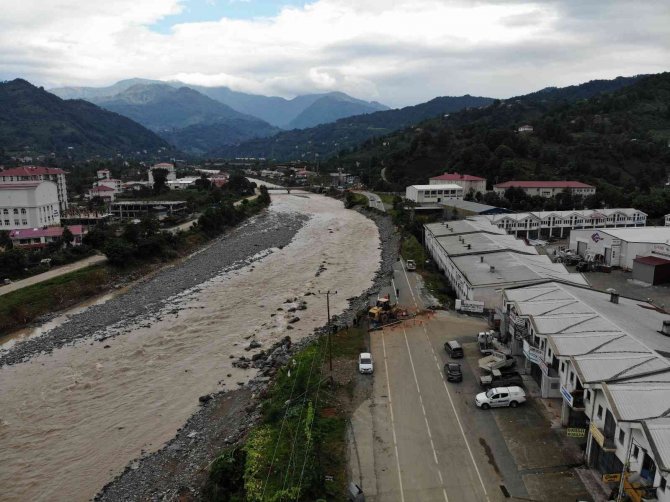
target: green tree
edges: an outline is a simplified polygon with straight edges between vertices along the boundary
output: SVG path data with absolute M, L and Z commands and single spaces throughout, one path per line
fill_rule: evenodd
M 66 226 L 63 231 L 61 238 L 61 240 L 65 245 L 67 248 L 71 247 L 72 243 L 74 240 L 74 236 L 69 228 L 69 227 Z
M 9 232 L 5 230 L 1 231 L 0 232 L 0 248 L 2 248 L 6 250 L 8 249 L 12 249 L 13 245 L 12 241 L 9 236 Z
M 155 195 L 167 192 L 169 189 L 166 183 L 168 173 L 168 169 L 158 168 L 152 170 L 153 180 L 154 180 L 153 191 Z

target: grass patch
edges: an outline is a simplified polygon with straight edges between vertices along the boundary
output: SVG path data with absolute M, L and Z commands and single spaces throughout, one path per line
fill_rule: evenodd
M 255 501 L 272 502 L 282 500 L 314 501 L 319 500 L 346 501 L 346 436 L 347 416 L 337 398 L 349 394 L 347 386 L 331 382 L 328 377 L 328 337 L 323 337 L 291 358 L 296 361 L 281 369 L 262 404 L 262 421 L 249 434 L 244 445 L 236 450 L 227 450 L 214 462 L 203 494 L 206 501 Z M 334 358 L 354 359 L 365 346 L 365 329 L 351 328 L 332 335 L 332 354 Z M 231 493 L 230 486 L 237 487 Z
M 69 273 L 7 294 L 0 297 L 0 335 L 6 334 L 10 331 L 26 325 L 38 317 L 47 313 L 66 308 L 106 290 L 111 282 L 119 276 L 109 266 L 97 265 Z
M 393 206 L 395 195 L 387 194 L 376 193 L 380 198 L 385 205 Z
M 401 255 L 406 260 L 410 259 L 415 261 L 418 270 L 423 270 L 425 267 L 425 263 L 427 259 L 426 253 L 423 247 L 412 234 L 405 234 L 401 240 Z

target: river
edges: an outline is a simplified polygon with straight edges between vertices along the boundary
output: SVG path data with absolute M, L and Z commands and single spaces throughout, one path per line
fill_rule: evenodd
M 265 347 L 287 334 L 297 341 L 325 322 L 325 297 L 306 295 L 307 309 L 297 313 L 300 318 L 288 332 L 285 300 L 328 289 L 339 292 L 331 298 L 331 313 L 336 314 L 347 308 L 347 299 L 358 295 L 371 286 L 380 261 L 378 232 L 374 223 L 358 213 L 344 209 L 341 202 L 323 196 L 294 193 L 290 195 L 274 195 L 270 211 L 304 213 L 311 217 L 287 247 L 277 249 L 242 269 L 224 273 L 202 284 L 189 296 L 175 299 L 173 310 L 146 328 L 140 322 L 130 331 L 101 343 L 84 341 L 58 349 L 50 355 L 38 355 L 27 362 L 0 368 L 0 484 L 3 500 L 88 500 L 137 456 L 159 449 L 197 409 L 199 396 L 224 389 L 233 389 L 256 374 L 255 370 L 233 369 L 231 356 L 250 355 L 243 350 L 253 336 Z

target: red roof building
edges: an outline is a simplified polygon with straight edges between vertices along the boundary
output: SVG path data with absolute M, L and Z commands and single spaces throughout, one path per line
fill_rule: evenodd
M 15 183 L 41 181 L 51 181 L 56 183 L 57 187 L 59 207 L 61 212 L 65 212 L 68 206 L 66 180 L 65 179 L 66 172 L 62 169 L 56 168 L 36 166 L 23 166 L 21 167 L 11 168 L 0 171 L 0 183 Z
M 552 197 L 564 191 L 569 191 L 573 195 L 586 196 L 595 194 L 596 190 L 594 186 L 577 181 L 509 181 L 494 185 L 494 191 L 500 195 L 504 195 L 505 191 L 510 188 L 520 188 L 530 196 Z
M 108 202 L 113 202 L 115 199 L 116 190 L 115 189 L 105 185 L 100 185 L 91 188 L 88 192 L 88 197 L 91 198 L 95 197 L 99 197 L 103 199 Z
M 439 176 L 431 177 L 429 183 L 431 185 L 455 184 L 463 188 L 464 194 L 481 192 L 482 194 L 486 192 L 486 179 L 476 176 L 454 172 L 455 173 L 445 173 Z
M 38 228 L 14 230 L 10 232 L 9 236 L 14 246 L 24 248 L 41 248 L 52 242 L 59 240 L 62 236 L 65 227 L 48 227 L 44 228 Z M 73 225 L 68 227 L 70 231 L 74 236 L 73 245 L 81 245 L 83 236 L 87 233 L 85 227 L 78 225 Z

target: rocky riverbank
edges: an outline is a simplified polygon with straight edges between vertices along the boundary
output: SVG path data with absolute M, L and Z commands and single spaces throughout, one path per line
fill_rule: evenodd
M 100 305 L 95 305 L 76 315 L 63 324 L 37 337 L 23 341 L 0 353 L 0 367 L 25 362 L 35 355 L 47 353 L 76 341 L 93 337 L 99 342 L 129 331 L 136 325 L 149 326 L 155 321 L 160 319 L 168 301 L 172 301 L 176 295 L 185 295 L 197 292 L 199 285 L 223 272 L 242 268 L 271 252 L 273 248 L 279 248 L 287 246 L 308 218 L 302 214 L 264 212 L 239 226 L 179 263 L 167 267 L 120 295 Z
M 269 348 L 247 359 L 237 359 L 258 374 L 246 385 L 232 391 L 225 391 L 200 397 L 201 408 L 189 419 L 176 436 L 160 450 L 132 461 L 121 474 L 103 488 L 95 498 L 101 501 L 136 500 L 197 500 L 201 488 L 209 473 L 210 464 L 223 449 L 242 442 L 248 430 L 257 422 L 264 391 L 278 368 L 289 361 L 291 355 L 325 332 L 324 327 L 314 330 L 313 335 L 294 344 L 286 337 Z M 381 263 L 372 286 L 360 295 L 349 299 L 349 308 L 337 318 L 336 323 L 341 326 L 351 325 L 358 314 L 367 308 L 370 297 L 375 297 L 381 288 L 389 283 L 393 265 L 398 259 L 399 237 L 389 217 L 364 208 L 363 213 L 375 222 L 379 231 L 381 251 Z

